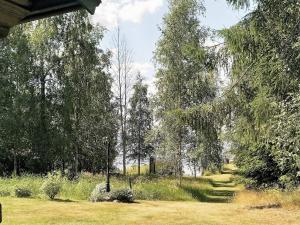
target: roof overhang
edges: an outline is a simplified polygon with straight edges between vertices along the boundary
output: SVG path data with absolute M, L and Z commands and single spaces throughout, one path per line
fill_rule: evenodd
M 101 2 L 101 0 L 0 0 L 0 37 L 5 37 L 8 33 L 10 28 L 18 24 L 52 16 L 81 9 L 86 9 L 92 14 L 94 14 L 96 8 Z

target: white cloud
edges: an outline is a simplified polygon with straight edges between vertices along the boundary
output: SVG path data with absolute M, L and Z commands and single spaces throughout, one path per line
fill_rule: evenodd
M 135 73 L 140 72 L 145 79 L 147 79 L 153 76 L 154 71 L 154 67 L 153 64 L 149 63 L 144 63 L 134 62 L 133 64 L 133 68 L 135 72 Z
M 155 69 L 153 64 L 151 63 L 142 63 L 137 62 L 133 63 L 133 74 L 137 74 L 137 72 L 140 72 L 142 76 L 143 77 L 145 82 L 148 86 L 149 90 L 148 88 L 150 94 L 154 94 L 156 92 L 155 87 Z
M 104 26 L 108 28 L 113 28 L 117 26 L 121 22 L 125 22 L 140 23 L 146 14 L 154 14 L 159 8 L 163 6 L 164 0 L 103 0 L 102 4 L 98 7 L 94 16 L 93 17 L 94 21 L 99 23 Z

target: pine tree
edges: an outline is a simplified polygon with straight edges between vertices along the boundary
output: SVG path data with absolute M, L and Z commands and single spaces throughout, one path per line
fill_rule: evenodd
M 151 154 L 152 150 L 151 145 L 145 143 L 145 141 L 147 134 L 151 128 L 152 119 L 149 100 L 147 95 L 148 95 L 147 85 L 143 85 L 143 81 L 140 72 L 137 77 L 137 80 L 133 87 L 133 94 L 130 99 L 129 120 L 128 127 L 129 125 L 129 130 L 130 156 L 132 159 L 137 160 L 138 168 L 138 175 L 140 175 L 141 161 Z

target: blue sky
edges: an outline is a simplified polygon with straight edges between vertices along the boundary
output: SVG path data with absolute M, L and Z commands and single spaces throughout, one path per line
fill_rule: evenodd
M 116 27 L 119 25 L 123 36 L 126 38 L 129 48 L 133 50 L 133 63 L 135 70 L 133 74 L 134 77 L 137 70 L 141 71 L 147 82 L 150 86 L 151 91 L 154 91 L 153 83 L 155 70 L 152 60 L 156 42 L 159 38 L 160 34 L 158 28 L 162 23 L 163 16 L 167 11 L 167 0 L 103 0 L 102 5 L 97 9 L 96 13 L 93 17 L 94 21 L 98 22 L 109 29 L 106 34 L 103 43 L 103 48 L 112 48 L 112 36 L 114 35 Z M 237 23 L 247 12 L 242 10 L 239 11 L 235 10 L 227 4 L 225 0 L 205 0 L 204 3 L 207 11 L 205 17 L 201 19 L 202 24 L 217 30 L 231 26 Z

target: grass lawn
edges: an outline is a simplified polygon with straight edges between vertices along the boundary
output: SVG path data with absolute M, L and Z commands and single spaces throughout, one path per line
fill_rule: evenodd
M 255 210 L 250 210 L 243 206 L 230 203 L 208 203 L 186 202 L 143 201 L 133 204 L 107 203 L 90 203 L 86 201 L 70 202 L 48 201 L 44 200 L 30 199 L 2 198 L 1 201 L 4 207 L 4 225 L 33 225 L 37 224 L 44 225 L 48 224 L 63 225 L 75 225 L 79 224 L 100 225 L 119 225 L 126 224 L 130 225 L 139 224 L 145 225 L 149 224 L 158 225 L 173 225 L 180 224 L 195 225 L 199 224 L 208 225 L 235 225 L 246 225 L 254 224 L 263 225 L 267 224 L 274 225 L 284 225 L 299 224 L 300 218 L 300 210 L 275 209 Z
M 174 225 L 178 224 L 187 225 L 195 225 L 199 224 L 208 225 L 246 225 L 251 224 L 264 225 L 268 224 L 273 225 L 281 225 L 300 224 L 300 212 L 299 208 L 295 208 L 257 209 L 251 209 L 243 202 L 238 204 L 231 201 L 232 196 L 242 188 L 238 186 L 232 181 L 231 169 L 226 169 L 223 174 L 206 177 L 196 180 L 186 178 L 183 185 L 179 190 L 175 190 L 172 194 L 169 190 L 171 186 L 162 193 L 167 193 L 175 201 L 151 201 L 139 200 L 133 204 L 109 203 L 92 203 L 85 200 L 61 200 L 65 198 L 55 201 L 51 201 L 37 197 L 24 199 L 11 197 L 1 197 L 0 200 L 3 206 L 3 225 L 33 225 L 37 224 L 44 225 L 50 224 L 61 225 L 74 225 L 78 224 L 101 225 L 132 225 L 137 224 L 145 225 L 149 224 L 154 225 Z M 170 180 L 163 181 L 155 180 L 162 183 L 156 183 L 158 189 L 165 185 L 170 185 Z M 150 190 L 156 189 L 153 183 L 149 183 L 146 185 L 152 185 Z M 181 199 L 180 194 L 185 201 L 179 201 L 175 199 Z

